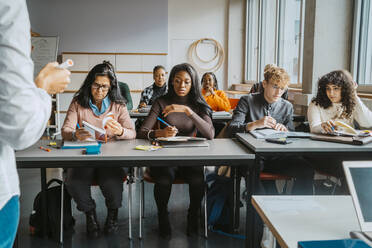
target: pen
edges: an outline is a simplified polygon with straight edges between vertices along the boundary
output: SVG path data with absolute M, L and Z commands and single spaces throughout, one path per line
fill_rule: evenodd
M 46 148 L 42 146 L 40 146 L 39 149 L 49 152 L 52 150 L 47 148 Z
M 57 67 L 61 69 L 68 69 L 66 68 L 70 67 L 74 65 L 74 63 L 71 59 L 67 59 L 66 61 L 58 65 Z
M 78 122 L 76 125 L 79 130 L 80 128 L 80 126 Z
M 158 120 L 164 124 L 169 127 L 171 127 L 171 125 L 166 122 L 159 117 L 157 117 L 157 121 Z

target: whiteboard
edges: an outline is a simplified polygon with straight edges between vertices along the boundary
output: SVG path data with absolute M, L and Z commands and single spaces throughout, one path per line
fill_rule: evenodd
M 41 36 L 39 37 L 31 37 L 32 50 L 31 51 L 31 57 L 34 63 L 34 78 L 37 76 L 40 71 L 47 63 L 56 61 L 58 48 L 59 38 L 58 36 L 49 36 L 45 37 Z

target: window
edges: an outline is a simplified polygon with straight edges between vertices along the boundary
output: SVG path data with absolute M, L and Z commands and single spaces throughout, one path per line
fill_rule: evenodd
M 353 51 L 352 62 L 352 72 L 354 77 L 361 87 L 359 87 L 362 91 L 365 90 L 370 91 L 372 84 L 372 21 L 372 0 L 355 0 L 354 27 Z
M 303 40 L 304 0 L 247 0 L 247 24 L 246 43 L 247 47 L 246 58 L 246 81 L 262 81 L 263 77 L 263 70 L 265 65 L 272 63 L 284 68 L 288 72 L 291 77 L 291 84 L 299 85 L 302 71 L 302 54 Z

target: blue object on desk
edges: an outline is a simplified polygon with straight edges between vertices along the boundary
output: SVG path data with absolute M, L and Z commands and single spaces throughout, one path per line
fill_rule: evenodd
M 343 239 L 339 240 L 331 240 L 311 241 L 302 241 L 298 242 L 298 248 L 371 248 L 366 243 L 361 240 L 357 239 Z
M 100 154 L 101 143 L 99 143 L 98 146 L 87 146 L 85 152 L 86 155 L 95 155 Z

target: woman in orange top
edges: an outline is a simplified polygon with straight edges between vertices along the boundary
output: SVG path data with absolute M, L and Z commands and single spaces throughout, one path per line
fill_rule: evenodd
M 201 83 L 202 83 L 202 93 L 206 101 L 213 111 L 229 111 L 231 107 L 228 99 L 226 95 L 223 90 L 218 90 L 218 86 L 216 77 L 214 73 L 212 72 L 208 72 L 203 75 Z

